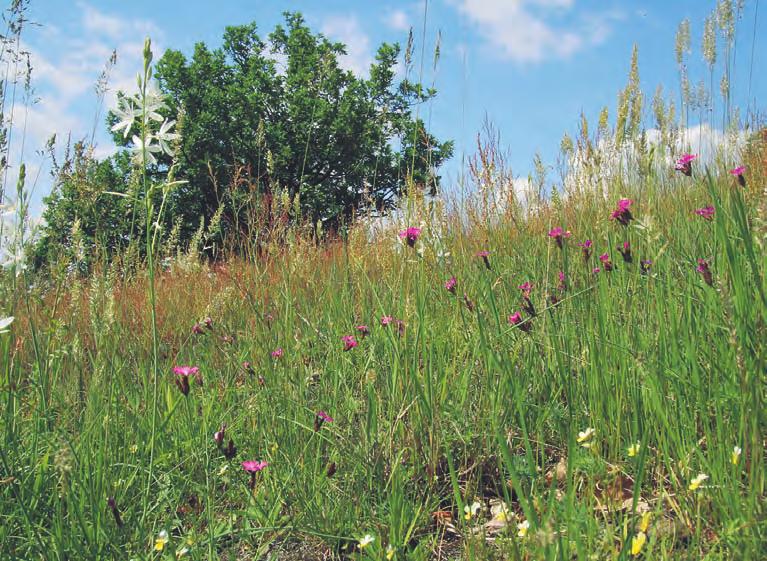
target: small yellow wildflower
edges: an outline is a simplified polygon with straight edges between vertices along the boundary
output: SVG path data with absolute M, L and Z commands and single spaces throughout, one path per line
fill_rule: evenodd
M 645 543 L 647 538 L 646 534 L 642 531 L 640 531 L 632 538 L 631 555 L 635 556 L 639 555 Z
M 476 501 L 469 505 L 464 505 L 464 517 L 467 521 L 476 516 L 482 505 Z
M 159 531 L 159 533 L 155 541 L 154 548 L 157 551 L 163 551 L 165 547 L 169 540 L 168 534 L 166 530 Z
M 396 551 L 392 545 L 391 544 L 387 546 L 386 553 L 386 557 L 387 561 L 391 561 L 394 557 Z
M 647 512 L 643 514 L 640 522 L 639 527 L 640 532 L 647 532 L 651 518 L 651 512 Z
M 578 434 L 577 442 L 581 444 L 582 447 L 589 448 L 593 442 L 590 441 L 595 433 L 595 429 L 588 426 L 584 431 L 580 431 Z
M 138 448 L 137 444 L 133 444 L 132 446 L 131 444 L 129 451 L 130 449 L 131 454 L 136 454 L 138 450 Z
M 518 537 L 522 538 L 526 538 L 530 525 L 528 520 L 524 520 L 523 522 L 517 524 L 518 533 Z
M 691 482 L 687 488 L 691 491 L 696 491 L 704 481 L 710 478 L 707 474 L 703 473 L 699 473 Z
M 278 443 L 276 442 L 275 442 L 271 445 L 270 450 L 270 451 L 273 455 L 274 454 L 278 451 L 279 447 Z
M 359 540 L 359 549 L 361 550 L 365 548 L 375 541 L 375 539 L 372 535 L 368 534 L 367 533 L 364 537 Z
M 628 451 L 628 455 L 629 457 L 633 457 L 637 456 L 641 447 L 641 444 L 642 443 L 638 442 L 633 445 L 629 446 Z
M 742 451 L 742 450 L 739 446 L 735 446 L 732 453 L 731 457 L 731 461 L 733 465 L 737 465 L 739 462 Z

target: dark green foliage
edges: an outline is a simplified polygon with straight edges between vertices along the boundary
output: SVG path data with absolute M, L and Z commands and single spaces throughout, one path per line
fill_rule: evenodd
M 178 51 L 168 50 L 158 63 L 155 71 L 162 91 L 168 95 L 171 113 L 178 114 L 182 136 L 177 177 L 189 183 L 175 191 L 168 210 L 174 219 L 181 216 L 189 234 L 198 227 L 200 215 L 208 219 L 224 204 L 223 223 L 230 228 L 235 224 L 237 194 L 263 194 L 262 205 L 269 207 L 272 196 L 285 190 L 292 200 L 299 195 L 301 215 L 313 221 L 321 220 L 331 228 L 352 217 L 355 211 L 371 205 L 380 210 L 391 209 L 411 178 L 414 185 L 434 191 L 440 182 L 434 171 L 452 152 L 452 142 L 440 143 L 426 131 L 423 123 L 412 116 L 415 105 L 429 100 L 435 93 L 405 80 L 395 86 L 395 68 L 400 51 L 398 45 L 382 44 L 366 79 L 340 68 L 338 59 L 345 47 L 311 31 L 299 14 L 285 14 L 285 25 L 278 26 L 265 42 L 258 36 L 255 23 L 225 29 L 222 48 L 211 50 L 203 43 L 198 43 L 190 60 Z
M 88 155 L 82 143 L 74 145 L 73 153 L 57 171 L 58 181 L 51 194 L 43 200 L 46 205 L 43 215 L 43 223 L 38 240 L 33 250 L 32 261 L 36 268 L 62 258 L 85 269 L 98 257 L 108 257 L 126 246 L 130 238 L 132 218 L 132 202 L 135 198 L 136 193 L 129 194 L 131 166 L 127 152 L 99 162 Z M 139 219 L 132 234 L 141 236 Z M 110 255 L 98 255 L 96 251 L 108 251 Z

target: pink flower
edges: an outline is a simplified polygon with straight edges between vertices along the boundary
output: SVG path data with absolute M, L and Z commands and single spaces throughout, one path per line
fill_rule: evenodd
M 525 298 L 529 298 L 533 285 L 528 281 L 526 281 L 518 286 L 518 290 L 519 288 L 522 292 Z
M 566 276 L 564 272 L 559 270 L 558 275 L 559 283 L 557 289 L 564 293 L 567 289 L 567 285 Z
M 618 201 L 617 209 L 611 214 L 610 219 L 613 220 L 617 220 L 622 226 L 627 226 L 633 218 L 630 208 L 633 203 L 633 200 L 624 198 Z
M 255 488 L 256 478 L 257 473 L 261 471 L 269 464 L 265 461 L 248 460 L 242 462 L 242 466 L 245 471 L 251 475 L 250 484 L 250 488 L 253 489 Z
M 554 239 L 560 249 L 563 247 L 563 243 L 564 239 L 568 238 L 572 235 L 570 231 L 564 231 L 562 227 L 556 227 L 549 231 L 548 236 Z
M 483 250 L 476 253 L 476 256 L 482 258 L 485 265 L 488 270 L 490 270 L 491 269 L 489 259 L 490 252 L 486 250 Z
M 513 326 L 519 327 L 522 331 L 529 332 L 531 328 L 531 325 L 529 321 L 524 321 L 520 312 L 515 312 L 508 317 L 508 323 Z
M 204 330 L 202 326 L 198 323 L 195 323 L 192 329 L 192 333 L 196 335 L 199 335 L 204 334 Z
M 193 366 L 173 366 L 173 373 L 181 377 L 189 377 L 191 374 L 196 376 L 199 372 L 199 367 Z
M 704 259 L 698 259 L 697 264 L 696 271 L 702 275 L 705 283 L 710 286 L 713 286 L 713 276 L 708 262 Z
M 355 329 L 359 332 L 361 337 L 364 339 L 370 333 L 369 330 L 368 326 L 364 325 L 357 325 Z
M 618 249 L 622 256 L 625 263 L 633 263 L 633 258 L 629 242 L 624 242 Z
M 176 385 L 184 396 L 189 395 L 190 387 L 189 377 L 194 376 L 198 384 L 202 384 L 202 379 L 197 366 L 175 366 L 172 371 L 176 376 L 175 381 Z
M 602 263 L 605 271 L 608 272 L 613 270 L 613 265 L 609 257 L 609 253 L 605 253 L 601 255 L 600 254 L 599 259 Z
M 264 461 L 248 460 L 242 462 L 242 466 L 245 471 L 249 473 L 256 473 L 261 471 L 268 466 L 268 462 Z
M 331 423 L 335 420 L 326 413 L 327 412 L 322 411 L 318 411 L 315 416 L 314 428 L 315 432 L 320 430 L 320 429 L 324 423 Z
M 602 270 L 598 267 L 594 267 L 596 268 L 593 268 L 592 273 L 595 274 L 595 275 L 600 273 L 601 271 Z
M 351 335 L 346 335 L 341 338 L 344 343 L 344 351 L 349 351 L 359 345 L 355 338 Z
M 283 356 L 284 352 L 282 348 L 278 347 L 273 351 L 271 353 L 272 358 L 277 359 L 281 358 Z
M 716 209 L 712 206 L 708 206 L 701 208 L 695 210 L 694 213 L 698 215 L 709 221 L 713 220 L 713 217 Z
M 453 294 L 455 294 L 456 290 L 457 281 L 454 275 L 451 278 L 446 281 L 444 285 L 446 290 Z
M 393 322 L 394 318 L 391 316 L 386 316 L 386 315 L 381 318 L 380 322 L 382 326 L 387 326 Z
M 675 170 L 680 171 L 685 175 L 689 177 L 692 173 L 692 169 L 691 164 L 697 157 L 697 155 L 689 154 L 683 154 L 677 161 L 675 165 Z
M 585 261 L 588 261 L 591 255 L 592 240 L 588 239 L 583 242 L 576 244 L 582 248 L 582 253 Z
M 399 232 L 399 237 L 405 240 L 410 247 L 414 247 L 415 244 L 421 234 L 421 229 L 414 227 L 408 227 L 406 230 Z
M 741 166 L 734 168 L 728 172 L 735 177 L 741 187 L 746 187 L 746 181 L 744 175 L 746 171 L 746 167 L 741 165 Z
M 203 320 L 203 324 L 209 329 L 212 329 L 213 327 L 213 322 L 212 318 L 208 317 L 207 317 Z

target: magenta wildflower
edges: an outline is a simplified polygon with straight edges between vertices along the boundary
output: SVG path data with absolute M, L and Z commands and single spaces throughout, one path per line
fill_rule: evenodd
M 548 236 L 554 239 L 560 249 L 562 249 L 563 245 L 564 239 L 568 238 L 572 235 L 570 231 L 564 231 L 562 227 L 556 227 L 548 232 Z
M 176 375 L 175 382 L 177 386 L 184 396 L 189 395 L 190 388 L 189 377 L 194 376 L 198 384 L 202 384 L 202 379 L 197 366 L 175 366 L 172 371 Z
M 324 423 L 331 423 L 335 420 L 322 410 L 317 412 L 315 416 L 314 427 L 315 432 L 319 431 Z
M 535 316 L 536 312 L 535 308 L 530 298 L 531 293 L 533 285 L 528 281 L 518 286 L 522 293 L 524 304 L 524 308 L 527 313 L 531 316 Z
M 741 187 L 746 187 L 746 183 L 745 176 L 746 167 L 741 165 L 729 171 L 729 173 L 737 179 L 738 183 Z
M 245 471 L 249 473 L 256 473 L 261 471 L 268 466 L 268 462 L 264 461 L 248 460 L 242 462 L 242 466 Z
M 454 275 L 451 278 L 446 281 L 444 285 L 446 290 L 454 295 L 456 291 L 457 281 Z
M 523 297 L 528 298 L 530 297 L 531 291 L 533 287 L 532 282 L 531 284 L 528 280 L 517 287 L 522 291 L 523 295 Z
M 602 263 L 605 271 L 608 272 L 613 270 L 613 265 L 609 257 L 609 253 L 605 253 L 601 255 L 600 254 L 599 259 Z
M 622 226 L 628 226 L 633 217 L 630 208 L 633 203 L 633 200 L 625 198 L 619 200 L 616 210 L 611 213 L 610 220 L 617 220 Z
M 204 334 L 204 330 L 202 326 L 198 323 L 195 323 L 192 329 L 192 333 L 196 335 L 199 335 Z
M 243 461 L 241 465 L 246 472 L 250 474 L 251 478 L 250 483 L 250 488 L 253 489 L 255 488 L 256 477 L 257 473 L 261 471 L 269 464 L 265 461 L 247 460 L 249 461 Z
M 278 347 L 273 351 L 271 353 L 272 358 L 277 359 L 281 358 L 283 356 L 284 352 L 282 348 Z
M 344 343 L 344 351 L 349 351 L 359 345 L 355 338 L 351 335 L 346 335 L 341 338 Z
M 508 323 L 513 326 L 517 327 L 525 332 L 529 332 L 532 326 L 529 321 L 524 321 L 520 312 L 515 312 L 508 316 Z
M 414 247 L 416 242 L 420 236 L 422 231 L 420 228 L 412 227 L 408 227 L 407 229 L 399 232 L 399 237 L 405 240 L 410 247 Z
M 584 261 L 588 261 L 591 255 L 592 240 L 588 239 L 583 242 L 576 244 L 582 248 L 582 252 L 584 259 Z
M 596 268 L 593 268 L 592 273 L 595 274 L 595 275 L 600 273 L 601 271 L 602 270 L 598 267 L 594 267 Z
M 620 252 L 625 263 L 633 263 L 633 258 L 629 242 L 624 242 L 622 245 L 618 247 L 618 251 Z
M 365 338 L 370 332 L 368 326 L 364 325 L 359 325 L 355 328 L 360 334 L 361 338 Z
M 381 318 L 380 322 L 382 326 L 387 326 L 393 322 L 394 318 L 391 316 L 386 315 Z
M 208 317 L 206 317 L 205 319 L 204 317 L 203 324 L 204 324 L 206 328 L 211 329 L 213 328 L 213 322 L 212 318 Z
M 558 274 L 559 283 L 557 287 L 559 291 L 564 292 L 567 290 L 567 281 L 565 273 L 563 271 L 559 271 Z
M 483 250 L 476 253 L 476 256 L 482 258 L 486 268 L 489 270 L 491 269 L 489 258 L 490 252 L 486 250 Z
M 689 154 L 683 154 L 677 161 L 675 165 L 675 170 L 682 172 L 686 176 L 691 176 L 692 172 L 692 163 L 697 157 L 697 155 Z
M 708 262 L 704 259 L 698 259 L 697 263 L 696 271 L 702 275 L 705 282 L 708 286 L 713 286 L 713 276 Z
M 713 217 L 716 209 L 712 206 L 705 206 L 707 207 L 700 208 L 695 210 L 694 213 L 699 216 L 709 221 L 713 220 Z

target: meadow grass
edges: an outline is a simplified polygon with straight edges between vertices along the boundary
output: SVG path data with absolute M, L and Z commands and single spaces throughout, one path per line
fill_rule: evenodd
M 0 559 L 632 559 L 761 559 L 765 550 L 765 371 L 767 356 L 764 221 L 756 175 L 745 190 L 725 173 L 713 175 L 698 165 L 689 178 L 670 170 L 630 188 L 549 202 L 522 220 L 485 220 L 466 227 L 465 213 L 427 222 L 412 245 L 357 228 L 346 240 L 320 247 L 294 236 L 259 257 L 184 268 L 174 262 L 156 270 L 157 400 L 153 400 L 153 331 L 144 272 L 123 278 L 118 263 L 86 278 L 61 274 L 40 286 L 9 291 L 16 317 L 10 334 L 1 335 Z M 621 196 L 633 199 L 628 226 L 609 218 Z M 174 366 L 197 366 L 185 396 Z M 573 233 L 560 246 L 548 233 L 558 225 Z M 252 476 L 241 467 L 249 459 L 268 463 Z M 625 262 L 617 248 L 629 241 L 633 263 Z M 716 209 L 710 220 L 693 212 L 710 204 Z M 614 268 L 608 272 L 597 256 L 607 252 Z M 594 240 L 588 261 L 578 242 Z M 512 326 L 507 317 L 519 310 L 524 323 Z M 357 345 L 344 351 L 346 335 L 354 335 Z M 697 259 L 707 260 L 710 286 Z M 533 283 L 526 302 L 520 284 Z M 444 285 L 454 275 L 454 292 Z

